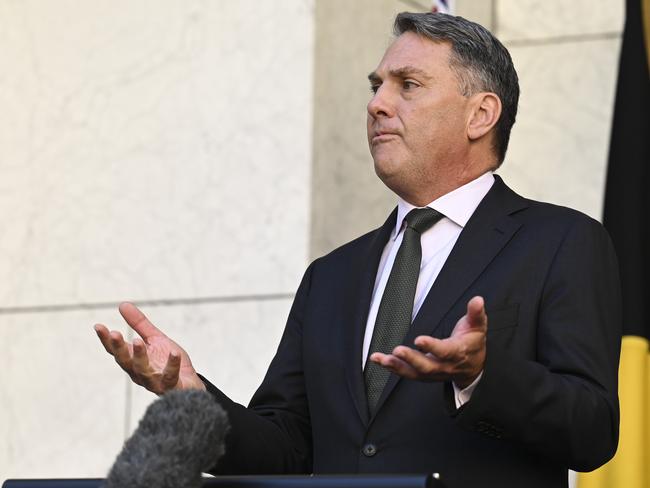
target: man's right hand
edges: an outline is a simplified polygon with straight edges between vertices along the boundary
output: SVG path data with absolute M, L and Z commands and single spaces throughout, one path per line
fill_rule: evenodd
M 205 386 L 194 369 L 187 352 L 153 325 L 141 311 L 134 305 L 130 303 L 123 303 L 119 306 L 119 310 L 126 323 L 141 337 L 136 337 L 131 344 L 126 342 L 119 331 L 111 331 L 105 326 L 101 324 L 94 325 L 95 330 L 106 351 L 113 356 L 115 360 L 134 382 L 159 395 L 173 389 L 193 389 L 206 390 Z

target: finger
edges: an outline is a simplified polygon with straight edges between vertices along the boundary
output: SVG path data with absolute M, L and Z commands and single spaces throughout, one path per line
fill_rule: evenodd
M 415 346 L 421 351 L 427 352 L 434 356 L 437 360 L 446 362 L 455 361 L 458 357 L 459 348 L 457 342 L 450 339 L 439 339 L 428 336 L 420 336 L 415 339 Z
M 487 327 L 487 316 L 485 311 L 484 300 L 481 296 L 476 296 L 469 300 L 467 307 L 467 317 L 469 322 L 471 326 L 476 327 Z
M 399 346 L 392 353 L 405 362 L 422 377 L 426 378 L 433 379 L 433 375 L 446 374 L 454 363 L 453 359 L 440 360 L 434 356 L 420 352 L 414 349 L 403 346 Z
M 119 311 L 124 319 L 133 330 L 146 342 L 148 341 L 148 338 L 155 336 L 164 335 L 160 330 L 156 328 L 136 306 L 128 302 L 120 303 Z
M 412 379 L 418 379 L 418 373 L 408 364 L 392 354 L 373 353 L 369 359 L 392 372 L 400 376 Z
M 176 386 L 178 382 L 179 378 L 181 359 L 180 355 L 177 351 L 172 351 L 169 355 L 167 363 L 163 371 L 161 382 L 164 391 L 170 390 Z
M 131 350 L 123 338 L 121 333 L 117 331 L 110 331 L 110 345 L 113 352 L 112 353 L 117 363 L 126 371 L 131 375 L 132 369 L 132 363 Z
M 100 341 L 107 353 L 113 355 L 112 348 L 110 344 L 110 333 L 107 327 L 102 324 L 97 324 L 93 327 Z
M 145 343 L 139 338 L 135 338 L 133 342 L 133 357 L 132 361 L 133 367 L 133 372 L 138 375 L 145 378 L 149 376 L 150 369 L 149 359 L 147 354 L 146 347 Z

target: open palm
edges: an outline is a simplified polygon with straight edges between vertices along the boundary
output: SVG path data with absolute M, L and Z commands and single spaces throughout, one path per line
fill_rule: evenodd
M 198 376 L 186 351 L 152 324 L 142 312 L 134 305 L 130 303 L 122 303 L 118 309 L 127 323 L 139 336 L 134 339 L 132 343 L 126 342 L 119 331 L 111 331 L 105 326 L 101 324 L 95 325 L 95 330 L 106 351 L 113 356 L 115 360 L 134 382 L 157 394 L 161 394 L 167 391 L 175 389 L 205 389 L 204 384 Z

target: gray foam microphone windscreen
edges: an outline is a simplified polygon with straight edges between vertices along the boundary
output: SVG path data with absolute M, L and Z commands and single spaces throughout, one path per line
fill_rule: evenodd
M 228 429 L 227 414 L 209 393 L 196 390 L 180 390 L 166 393 L 150 405 L 134 433 L 126 442 L 110 471 L 104 485 L 105 488 L 199 488 L 201 484 L 201 473 L 213 466 L 225 452 L 224 440 Z

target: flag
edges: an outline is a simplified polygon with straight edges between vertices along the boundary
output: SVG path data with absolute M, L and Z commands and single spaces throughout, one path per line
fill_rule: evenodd
M 650 488 L 650 312 L 650 270 L 650 0 L 626 0 L 626 19 L 619 63 L 619 73 L 610 147 L 603 223 L 610 234 L 619 259 L 623 297 L 623 335 L 619 373 L 619 396 L 621 408 L 621 425 L 619 447 L 615 457 L 603 467 L 591 473 L 578 475 L 578 488 Z
M 431 11 L 434 12 L 448 14 L 452 14 L 452 7 L 453 9 L 452 0 L 434 0 L 433 2 Z

